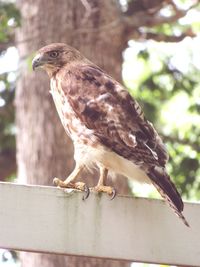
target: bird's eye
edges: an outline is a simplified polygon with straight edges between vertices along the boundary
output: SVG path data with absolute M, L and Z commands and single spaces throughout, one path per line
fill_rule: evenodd
M 52 58 L 57 58 L 59 54 L 59 52 L 57 51 L 51 51 L 50 53 L 49 51 L 49 56 Z

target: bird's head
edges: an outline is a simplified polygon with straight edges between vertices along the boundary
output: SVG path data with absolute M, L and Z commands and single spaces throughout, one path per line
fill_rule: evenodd
M 33 58 L 32 65 L 33 71 L 37 68 L 42 68 L 51 76 L 61 68 L 65 65 L 70 63 L 73 61 L 79 60 L 83 58 L 79 51 L 65 44 L 61 43 L 54 43 L 43 47 L 37 52 L 35 57 Z

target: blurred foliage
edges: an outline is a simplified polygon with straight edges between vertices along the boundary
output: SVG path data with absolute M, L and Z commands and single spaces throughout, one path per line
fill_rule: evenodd
M 14 167 L 13 161 L 15 157 L 13 156 L 16 152 L 15 145 L 15 138 L 14 115 L 14 103 L 15 81 L 16 75 L 12 72 L 5 72 L 0 73 L 0 162 L 1 164 L 8 160 L 12 161 L 12 166 L 10 170 L 9 176 L 13 174 L 13 165 Z M 20 13 L 16 7 L 14 3 L 7 1 L 0 1 L 0 60 L 6 53 L 7 49 L 14 44 L 14 31 L 16 27 L 20 26 Z M 0 173 L 0 180 L 5 179 L 5 177 L 2 177 L 3 173 Z
M 176 44 L 167 44 L 150 41 L 144 44 L 131 41 L 130 46 L 125 53 L 124 74 L 124 79 L 126 84 L 130 91 L 143 107 L 146 117 L 153 122 L 165 142 L 170 155 L 168 169 L 175 182 L 183 195 L 188 199 L 200 199 L 200 172 L 199 168 L 200 164 L 200 118 L 199 114 L 200 108 L 200 79 L 199 74 L 200 64 L 196 66 L 193 59 L 197 56 L 198 50 L 193 50 L 192 43 L 192 39 Z M 200 44 L 200 38 L 196 38 L 195 42 Z M 183 56 L 179 59 L 178 53 Z
M 4 42 L 9 41 L 10 38 L 13 34 L 14 29 L 18 26 L 20 26 L 20 13 L 18 9 L 16 7 L 14 3 L 7 1 L 0 1 L 0 42 Z
M 14 132 L 15 134 L 14 127 L 14 99 L 15 83 L 13 82 L 9 82 L 8 77 L 9 73 L 5 73 L 1 75 L 0 76 L 0 134 L 0 151 L 11 148 L 14 149 L 15 147 L 15 139 Z

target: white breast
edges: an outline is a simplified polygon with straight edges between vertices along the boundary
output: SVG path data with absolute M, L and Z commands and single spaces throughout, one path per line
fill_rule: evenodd
M 65 97 L 63 102 L 62 91 L 60 94 L 56 88 L 57 85 L 55 80 L 51 78 L 51 93 L 55 103 L 59 116 L 64 127 L 68 134 L 74 142 L 74 158 L 76 162 L 82 163 L 88 167 L 88 168 L 92 168 L 94 164 L 100 164 L 104 166 L 110 170 L 115 173 L 121 174 L 129 178 L 139 182 L 145 183 L 149 183 L 150 181 L 146 174 L 136 165 L 100 144 L 98 142 L 96 138 L 93 134 L 92 130 L 86 128 L 76 116 L 70 105 Z M 86 141 L 87 139 L 87 144 L 84 144 L 84 137 Z
M 62 123 L 67 133 L 74 142 L 80 142 L 80 143 L 87 139 L 88 136 L 92 136 L 93 131 L 87 128 L 86 127 L 76 115 L 71 106 L 66 96 L 65 96 L 63 91 L 58 92 L 57 85 L 61 88 L 54 78 L 52 78 L 51 81 L 51 93 L 57 110 Z M 94 142 L 96 138 L 92 137 L 90 142 Z
M 111 171 L 118 174 L 124 175 L 124 176 L 129 178 L 140 183 L 151 183 L 150 180 L 144 171 L 143 171 L 136 165 L 130 161 L 120 156 L 119 155 L 100 144 L 96 146 L 95 147 L 77 143 L 77 145 L 75 142 L 75 152 L 74 157 L 77 162 L 81 162 L 87 166 L 88 168 L 92 168 L 94 163 L 95 164 L 99 164 L 104 166 Z

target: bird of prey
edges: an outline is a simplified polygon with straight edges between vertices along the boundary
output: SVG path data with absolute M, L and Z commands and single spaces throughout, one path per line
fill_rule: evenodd
M 60 187 L 73 188 L 89 192 L 87 186 L 82 182 L 75 182 L 75 180 L 83 169 L 89 169 L 95 166 L 99 167 L 100 175 L 99 180 L 97 185 L 94 189 L 98 192 L 105 192 L 114 198 L 115 190 L 111 187 L 105 184 L 107 176 L 109 171 L 120 174 L 131 179 L 134 179 L 142 183 L 152 183 L 161 195 L 173 209 L 186 225 L 189 226 L 182 213 L 183 209 L 183 203 L 181 197 L 166 171 L 165 165 L 168 159 L 168 155 L 165 147 L 161 139 L 151 123 L 145 117 L 138 103 L 133 99 L 125 88 L 111 77 L 105 72 L 86 58 L 77 50 L 63 43 L 53 43 L 42 48 L 38 51 L 32 62 L 33 69 L 40 67 L 46 71 L 50 78 L 51 93 L 57 109 L 60 118 L 65 130 L 72 140 L 74 145 L 74 158 L 76 162 L 75 169 L 65 181 L 55 178 L 53 183 Z

